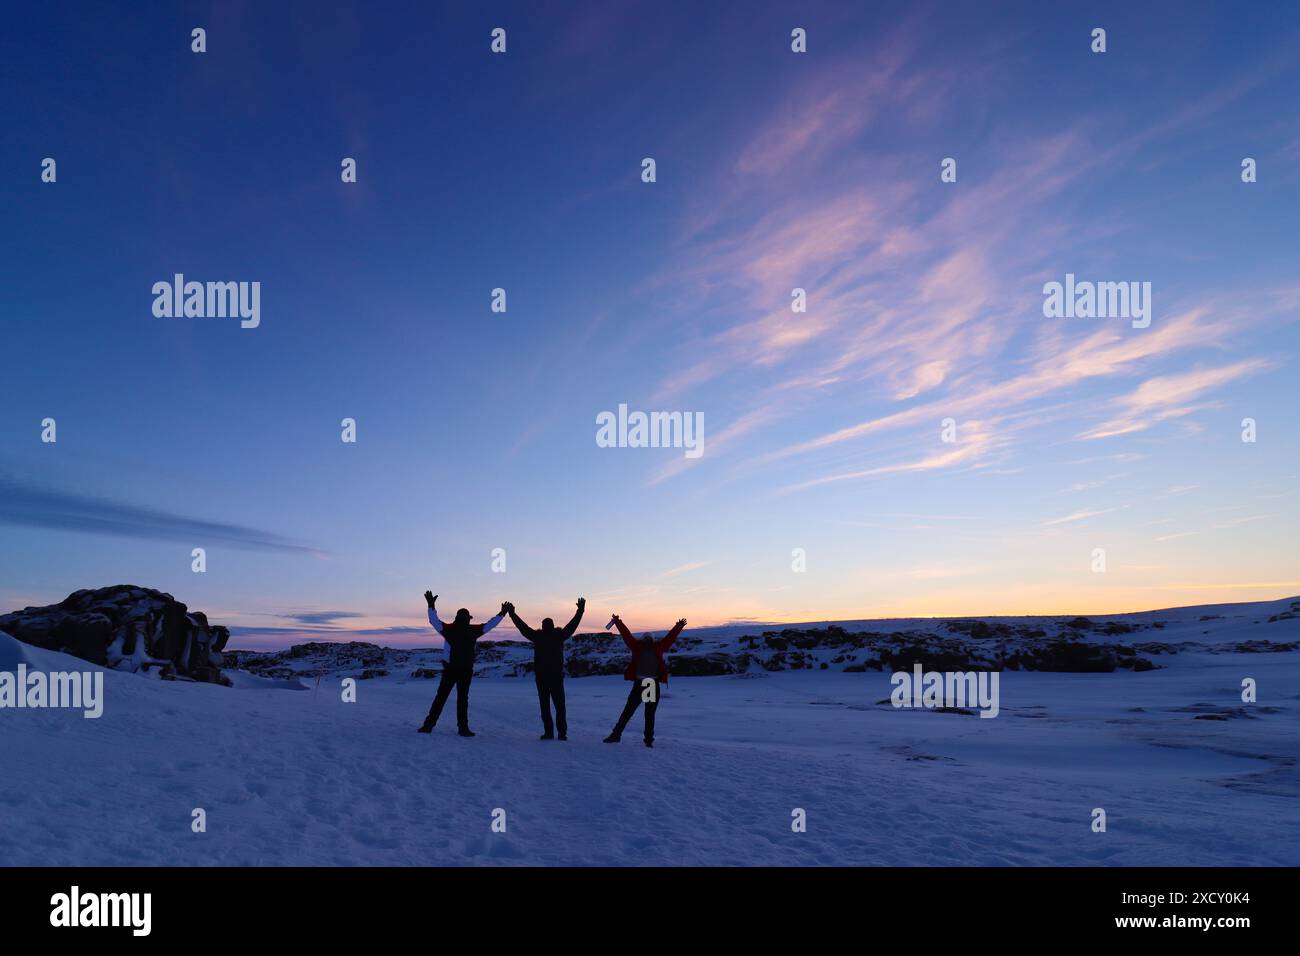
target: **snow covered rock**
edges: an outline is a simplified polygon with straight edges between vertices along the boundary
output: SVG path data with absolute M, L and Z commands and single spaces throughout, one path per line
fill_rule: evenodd
M 321 677 L 330 675 L 349 676 L 365 679 L 387 676 L 390 668 L 403 666 L 414 654 L 421 659 L 435 652 L 405 651 L 382 647 L 372 643 L 356 641 L 342 642 L 314 641 L 295 645 L 283 651 L 269 652 L 234 650 L 225 652 L 226 667 L 245 671 L 262 677 L 282 680 L 287 679 Z
M 76 591 L 57 605 L 27 608 L 0 616 L 0 630 L 27 644 L 44 649 L 63 652 L 106 667 L 140 673 L 155 673 L 165 679 L 182 679 L 229 685 L 229 680 L 220 672 L 224 662 L 222 651 L 230 635 L 226 627 L 209 624 L 203 612 L 192 612 L 169 594 L 126 584 L 111 587 Z
M 687 654 L 669 655 L 667 662 L 670 676 L 715 676 L 737 674 L 745 672 L 749 665 L 748 655 L 744 654 L 735 655 L 726 653 L 715 652 L 706 654 Z

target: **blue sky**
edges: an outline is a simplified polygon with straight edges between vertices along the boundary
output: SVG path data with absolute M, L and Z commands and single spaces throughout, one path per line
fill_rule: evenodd
M 1243 17 L 1230 5 L 1039 5 L 661 4 L 140 4 L 132 10 L 24 8 L 1 37 L 4 376 L 0 377 L 0 607 L 54 602 L 76 588 L 130 582 L 165 589 L 257 644 L 325 635 L 430 644 L 419 594 L 427 587 L 484 618 L 508 598 L 528 617 L 559 616 L 583 593 L 596 625 L 618 610 L 635 626 L 967 613 L 1100 612 L 1300 594 L 1297 558 L 1300 139 L 1300 13 L 1284 4 Z M 151 286 L 179 271 L 191 279 L 260 281 L 262 323 L 153 316 Z M 1065 277 L 1152 283 L 1153 322 L 1044 318 L 1042 285 Z M 703 413 L 706 450 L 596 447 L 596 414 L 619 407 Z M 357 419 L 358 443 L 340 442 L 341 418 Z M 342 157 L 357 158 L 358 182 L 340 182 Z M 207 548 L 208 572 L 191 572 L 191 547 Z M 808 53 L 790 52 L 792 28 L 808 30 Z M 487 49 L 496 26 L 508 30 L 505 56 Z M 1242 157 L 1258 161 L 1259 182 L 1241 183 Z M 208 53 L 189 51 L 193 27 L 207 29 Z M 791 288 L 807 289 L 808 312 L 791 313 Z M 489 311 L 492 288 L 507 289 L 508 312 Z M 1107 29 L 1107 53 L 1090 52 L 1090 30 Z M 939 181 L 942 158 L 957 159 L 957 183 Z M 42 158 L 57 159 L 57 183 L 40 182 Z M 43 418 L 57 420 L 58 443 L 40 442 Z M 657 182 L 640 181 L 642 158 L 657 160 Z M 1244 417 L 1257 420 L 1258 441 L 1240 441 Z M 506 549 L 506 573 L 491 571 L 491 549 Z M 941 420 L 951 417 L 959 440 L 941 442 Z M 1106 549 L 1106 573 L 1092 571 L 1093 548 Z

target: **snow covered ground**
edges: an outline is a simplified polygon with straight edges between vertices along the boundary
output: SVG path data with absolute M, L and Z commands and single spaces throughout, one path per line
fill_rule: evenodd
M 467 864 L 986 865 L 1300 865 L 1300 653 L 1213 653 L 1241 640 L 1300 640 L 1300 617 L 1267 622 L 1290 602 L 1159 611 L 1161 642 L 1199 641 L 1204 647 L 1158 658 L 1161 670 L 1096 674 L 1003 672 L 997 719 L 889 707 L 889 673 L 806 671 L 673 679 L 662 702 L 655 750 L 640 746 L 640 713 L 618 746 L 602 743 L 625 698 L 627 684 L 616 676 L 568 679 L 570 741 L 542 742 L 532 679 L 499 676 L 475 680 L 470 700 L 475 739 L 455 737 L 451 706 L 432 736 L 415 734 L 436 682 L 399 676 L 358 682 L 358 702 L 342 703 L 337 677 L 307 688 L 237 673 L 235 689 L 106 672 L 104 717 L 88 721 L 77 711 L 0 709 L 0 862 L 12 865 L 463 865 Z M 0 636 L 0 670 L 28 667 L 80 671 L 92 665 Z M 1258 703 L 1240 702 L 1244 677 L 1258 681 Z M 207 813 L 207 833 L 190 832 L 194 807 Z M 807 833 L 791 832 L 793 809 L 807 812 Z M 1092 832 L 1092 810 L 1107 813 L 1107 833 Z M 506 833 L 491 832 L 496 808 L 506 811 Z

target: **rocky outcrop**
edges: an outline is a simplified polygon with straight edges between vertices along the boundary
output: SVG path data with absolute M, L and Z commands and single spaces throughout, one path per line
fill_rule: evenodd
M 849 632 L 837 626 L 776 631 L 740 636 L 710 647 L 698 641 L 681 641 L 665 656 L 671 677 L 754 675 L 787 671 L 836 670 L 854 674 L 869 671 L 911 671 L 915 665 L 938 671 L 1013 670 L 1101 673 L 1125 669 L 1141 671 L 1156 667 L 1144 654 L 1176 653 L 1181 649 L 1173 645 L 1094 643 L 1077 640 L 1078 630 L 1065 623 L 1056 637 L 1039 630 L 963 620 L 938 632 Z M 444 657 L 438 649 L 397 649 L 359 642 L 337 643 L 315 642 L 276 652 L 228 651 L 228 665 L 270 678 L 313 678 L 327 675 L 372 678 L 389 674 L 418 679 L 440 678 Z M 624 645 L 601 634 L 575 636 L 566 646 L 565 671 L 569 678 L 624 675 L 630 656 Z M 533 674 L 533 647 L 515 640 L 479 644 L 475 674 L 527 678 Z
M 910 670 L 918 663 L 928 670 L 951 671 L 988 670 L 1022 670 L 1068 672 L 1111 672 L 1117 669 L 1150 670 L 1156 665 L 1136 652 L 1145 648 L 1079 640 L 1080 632 L 1094 630 L 1094 623 L 1083 618 L 1059 622 L 1060 632 L 1054 637 L 1040 627 L 974 620 L 947 620 L 937 631 L 849 632 L 835 625 L 812 629 L 788 629 L 738 637 L 738 642 L 757 665 L 768 671 L 836 668 L 852 674 L 872 670 Z M 1123 633 L 1105 626 L 1098 627 L 1102 634 Z
M 717 676 L 742 673 L 748 669 L 749 657 L 745 654 L 736 655 L 720 652 L 704 654 L 668 654 L 666 660 L 670 677 L 705 676 Z
M 314 641 L 295 645 L 283 651 L 267 652 L 237 650 L 226 652 L 227 667 L 240 669 L 263 677 L 279 680 L 320 677 L 334 674 L 369 679 L 388 674 L 390 666 L 405 664 L 405 653 L 366 642 L 328 642 Z
M 1276 623 L 1280 621 L 1295 619 L 1300 611 L 1300 600 L 1290 602 L 1290 609 L 1273 615 L 1268 618 L 1268 623 Z
M 203 612 L 192 612 L 169 594 L 129 584 L 75 592 L 58 604 L 25 609 L 0 616 L 0 629 L 21 641 L 41 648 L 67 653 L 105 667 L 158 675 L 165 679 L 182 679 L 227 685 L 231 682 L 221 673 L 224 665 L 223 649 L 230 635 L 226 627 L 210 624 Z
M 1146 638 L 1168 635 L 1163 621 L 1121 620 L 1075 616 L 940 620 L 898 630 L 849 630 L 839 625 L 786 627 L 754 633 L 730 629 L 723 635 L 706 630 L 681 636 L 665 659 L 673 678 L 700 676 L 760 677 L 787 671 L 834 671 L 848 673 L 911 671 L 917 664 L 927 671 L 1038 671 L 1100 674 L 1149 671 L 1161 666 L 1168 657 L 1190 651 L 1205 653 L 1270 653 L 1296 650 L 1300 642 L 1262 638 L 1239 642 L 1154 641 Z M 424 679 L 441 678 L 444 655 L 440 649 L 396 649 L 355 642 L 342 644 L 316 642 L 273 653 L 227 652 L 228 664 L 270 677 L 315 677 L 327 675 L 375 678 Z M 565 644 L 565 672 L 570 678 L 624 675 L 630 652 L 618 637 L 600 631 L 576 635 Z M 480 641 L 475 674 L 526 679 L 533 673 L 533 647 L 525 641 Z M 1284 625 L 1274 624 L 1264 633 L 1293 639 L 1295 633 L 1275 634 Z

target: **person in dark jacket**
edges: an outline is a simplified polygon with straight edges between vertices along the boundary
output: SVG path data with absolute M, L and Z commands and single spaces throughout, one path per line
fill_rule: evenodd
M 661 686 L 667 683 L 668 671 L 663 655 L 674 643 L 687 623 L 685 619 L 679 620 L 663 638 L 657 641 L 648 636 L 638 641 L 615 614 L 610 621 L 615 625 L 632 654 L 631 660 L 624 674 L 625 680 L 634 681 L 624 708 L 611 734 L 604 739 L 604 743 L 618 743 L 624 730 L 640 704 L 645 703 L 644 743 L 646 747 L 653 747 L 656 714 Z
M 517 615 L 513 604 L 508 602 L 503 606 L 521 635 L 534 645 L 534 674 L 544 732 L 539 739 L 546 740 L 554 739 L 556 729 L 560 741 L 567 740 L 567 719 L 564 689 L 564 642 L 574 634 L 585 610 L 585 597 L 577 599 L 577 612 L 563 629 L 557 629 L 551 617 L 543 619 L 541 630 L 534 630 Z M 552 701 L 555 709 L 554 723 L 551 714 Z
M 426 590 L 424 595 L 428 606 L 429 621 L 443 638 L 446 657 L 443 672 L 435 698 L 419 732 L 430 733 L 435 725 L 454 684 L 457 691 L 457 719 L 459 736 L 475 737 L 468 724 L 468 699 L 476 652 L 476 641 L 500 623 L 507 611 L 504 602 L 500 612 L 482 625 L 471 624 L 472 617 L 466 608 L 459 609 L 453 622 L 445 624 L 438 618 L 436 607 L 437 596 Z

